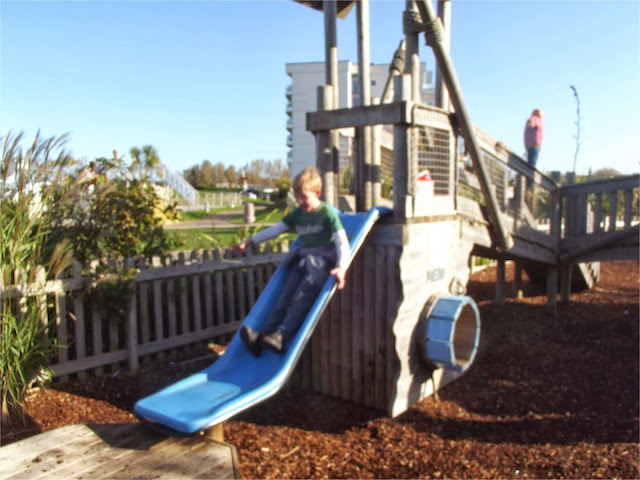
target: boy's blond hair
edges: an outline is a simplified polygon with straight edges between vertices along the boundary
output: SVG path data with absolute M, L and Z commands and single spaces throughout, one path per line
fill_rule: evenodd
M 313 166 L 310 166 L 303 169 L 294 179 L 293 185 L 294 193 L 311 192 L 317 192 L 322 190 L 322 178 L 317 168 Z

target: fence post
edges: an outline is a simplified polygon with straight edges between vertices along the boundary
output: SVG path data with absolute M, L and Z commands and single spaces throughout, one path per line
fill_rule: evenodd
M 500 306 L 504 306 L 505 296 L 505 284 L 506 262 L 504 256 L 499 256 L 497 263 L 496 279 L 495 290 L 495 303 Z
M 558 267 L 554 265 L 547 267 L 547 277 L 546 281 L 547 299 L 547 309 L 550 313 L 555 314 L 557 313 L 557 303 L 558 281 Z
M 73 293 L 74 334 L 75 336 L 75 341 L 76 359 L 82 359 L 86 357 L 86 347 L 85 328 L 86 322 L 84 312 L 84 297 Z M 80 282 L 83 278 L 82 265 L 76 261 L 73 265 L 73 279 Z M 80 371 L 77 378 L 82 379 L 86 378 L 86 371 Z
M 522 271 L 523 269 L 521 261 L 516 261 L 515 263 L 514 284 L 515 298 L 520 299 L 524 298 L 523 297 Z
M 126 332 L 129 367 L 131 371 L 137 371 L 139 364 L 138 354 L 137 313 L 137 280 L 132 280 L 132 292 L 126 326 Z M 126 268 L 131 268 L 135 265 L 133 259 L 127 258 L 125 262 Z

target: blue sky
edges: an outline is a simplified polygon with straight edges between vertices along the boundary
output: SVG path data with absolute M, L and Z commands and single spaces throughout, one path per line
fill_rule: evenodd
M 23 130 L 30 141 L 38 128 L 45 137 L 69 133 L 68 149 L 78 158 L 109 157 L 114 149 L 127 156 L 131 146 L 154 145 L 164 164 L 180 172 L 205 160 L 241 166 L 255 159 L 286 159 L 286 88 L 289 83 L 285 63 L 324 61 L 323 14 L 289 0 L 181 1 L 50 1 L 0 0 L 0 135 Z M 576 144 L 576 101 L 570 86 L 577 87 L 581 111 L 581 143 L 576 168 L 579 175 L 608 166 L 626 174 L 640 171 L 638 147 L 640 132 L 640 1 L 452 0 L 451 55 L 472 122 L 519 154 L 523 153 L 522 132 L 526 119 L 534 108 L 544 109 L 545 140 L 537 166 L 543 170 L 572 171 Z M 371 0 L 371 62 L 388 64 L 402 36 L 403 0 Z M 338 20 L 338 59 L 357 62 L 355 9 L 343 20 Z M 421 38 L 421 57 L 430 71 L 435 68 L 433 56 Z

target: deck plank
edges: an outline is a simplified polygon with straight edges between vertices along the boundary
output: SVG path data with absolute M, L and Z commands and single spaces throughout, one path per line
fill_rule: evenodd
M 106 425 L 68 425 L 0 448 L 0 459 L 2 463 L 3 478 L 24 480 L 81 478 L 85 480 L 113 478 L 237 478 L 237 464 L 235 448 L 230 445 L 213 441 L 203 436 L 196 436 L 183 438 L 167 437 L 151 431 L 138 423 Z
M 44 468 L 39 468 L 40 474 L 32 473 L 30 480 L 42 480 L 52 477 L 61 479 L 80 476 L 99 465 L 118 461 L 132 449 L 144 449 L 148 451 L 164 437 L 141 434 L 140 428 L 134 428 L 135 424 L 120 424 L 118 425 L 105 425 L 91 426 L 87 428 L 92 435 L 93 443 L 88 445 L 84 448 L 71 448 L 65 449 L 65 454 L 59 458 L 64 461 L 60 464 L 56 461 L 52 466 L 48 465 Z M 75 431 L 83 431 L 82 426 L 76 425 Z M 25 477 L 17 472 L 16 479 Z

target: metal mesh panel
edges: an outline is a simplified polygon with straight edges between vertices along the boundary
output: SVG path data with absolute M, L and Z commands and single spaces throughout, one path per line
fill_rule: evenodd
M 354 138 L 347 135 L 339 134 L 339 180 L 338 191 L 340 195 L 350 194 L 350 192 L 354 169 Z
M 393 170 L 393 151 L 392 149 L 381 146 L 381 195 L 383 198 L 392 199 Z
M 450 160 L 451 134 L 450 130 L 446 129 L 431 127 L 416 127 L 418 152 L 418 171 L 422 171 L 428 169 L 434 181 L 434 195 L 448 195 L 450 192 Z
M 500 162 L 491 155 L 483 151 L 483 158 L 486 170 L 497 201 L 502 210 L 506 210 L 507 200 L 508 175 L 509 175 L 508 169 Z

